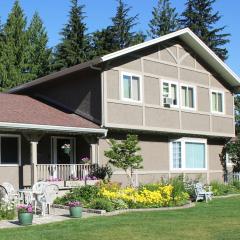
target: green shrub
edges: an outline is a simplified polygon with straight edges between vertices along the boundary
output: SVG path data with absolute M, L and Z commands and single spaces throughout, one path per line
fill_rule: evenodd
M 98 198 L 94 200 L 89 204 L 90 209 L 91 208 L 94 209 L 107 210 L 105 211 L 110 212 L 114 210 L 114 205 L 110 200 L 103 198 Z
M 233 183 L 226 184 L 215 181 L 212 181 L 210 185 L 212 186 L 212 191 L 215 196 L 225 195 L 229 194 L 240 193 L 240 190 L 235 186 L 239 186 L 239 183 L 231 182 Z
M 111 201 L 113 205 L 114 209 L 115 210 L 125 209 L 129 208 L 127 203 L 121 199 L 114 199 L 112 200 Z
M 87 185 L 82 187 L 74 189 L 73 189 L 68 193 L 61 197 L 56 198 L 54 202 L 56 204 L 66 205 L 69 201 L 80 201 L 83 205 L 84 206 L 88 206 L 89 203 L 94 199 L 98 197 L 99 189 L 99 187 L 97 186 L 93 186 Z
M 15 218 L 16 216 L 16 208 L 14 204 L 0 203 L 0 220 L 11 220 Z

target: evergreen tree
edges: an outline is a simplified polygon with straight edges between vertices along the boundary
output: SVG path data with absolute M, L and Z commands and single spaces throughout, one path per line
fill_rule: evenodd
M 179 26 L 178 21 L 178 15 L 176 12 L 176 8 L 172 8 L 169 0 L 158 0 L 158 2 L 157 7 L 154 7 L 152 13 L 153 18 L 150 20 L 149 27 L 150 29 L 148 33 L 150 37 L 154 38 L 159 37 L 177 30 Z
M 99 56 L 119 50 L 140 43 L 144 41 L 146 37 L 142 32 L 135 32 L 132 30 L 137 24 L 138 14 L 132 17 L 128 15 L 131 9 L 132 8 L 127 5 L 121 0 L 117 0 L 118 4 L 115 16 L 111 18 L 112 24 L 106 28 L 100 31 L 96 31 L 92 36 L 92 47 L 95 52 L 95 56 Z
M 138 15 L 132 16 L 134 17 L 129 16 L 129 11 L 130 13 L 131 8 L 121 0 L 118 0 L 118 5 L 116 14 L 112 19 L 112 24 L 113 38 L 114 45 L 113 50 L 116 50 L 123 49 L 132 45 L 136 44 L 136 39 L 139 39 L 139 36 L 141 33 L 136 34 L 136 33 L 132 31 L 133 27 L 135 27 L 137 24 Z M 143 37 L 139 40 L 141 41 L 145 38 Z
M 27 32 L 28 36 L 28 52 L 27 50 L 28 58 L 28 69 L 29 73 L 31 76 L 30 80 L 38 78 L 48 74 L 49 72 L 51 53 L 51 49 L 47 48 L 48 38 L 47 33 L 44 26 L 42 21 L 38 13 L 35 13 L 33 17 Z
M 214 13 L 212 6 L 216 0 L 188 0 L 186 4 L 186 8 L 182 14 L 181 23 L 182 27 L 188 27 L 219 56 L 222 60 L 226 60 L 228 52 L 224 45 L 230 41 L 227 38 L 231 35 L 222 33 L 225 28 L 226 27 L 214 28 L 214 25 L 219 21 L 221 17 L 218 11 Z
M 8 17 L 7 21 L 3 28 L 3 38 L 0 44 L 1 53 L 0 54 L 0 89 L 2 90 L 10 88 L 18 85 L 24 83 L 25 79 L 28 79 L 27 63 L 26 48 L 27 44 L 26 25 L 26 18 L 21 7 L 20 6 L 18 1 L 15 1 L 14 5 L 11 12 Z
M 88 38 L 85 33 L 87 29 L 86 24 L 83 22 L 85 18 L 83 10 L 85 6 L 78 4 L 78 0 L 71 0 L 72 6 L 69 15 L 69 20 L 68 22 L 60 34 L 62 35 L 62 41 L 56 48 L 54 67 L 55 71 L 60 69 L 69 67 L 83 62 L 87 60 L 89 56 L 88 57 L 89 47 L 89 42 Z

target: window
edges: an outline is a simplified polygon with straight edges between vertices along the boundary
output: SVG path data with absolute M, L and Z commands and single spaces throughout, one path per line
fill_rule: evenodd
M 163 105 L 165 105 L 167 104 L 166 99 L 168 98 L 172 99 L 172 103 L 168 105 L 177 107 L 178 105 L 178 88 L 176 83 L 171 82 L 167 81 L 163 81 L 162 88 L 162 94 L 163 100 L 162 98 Z
M 205 140 L 201 140 L 187 139 L 183 138 L 181 139 L 172 141 L 171 144 L 171 151 L 170 153 L 172 165 L 172 169 L 206 169 L 206 142 Z
M 140 92 L 141 92 L 140 80 L 140 76 L 130 74 L 126 73 L 123 73 L 122 76 L 122 90 L 123 88 L 122 96 L 124 100 L 141 101 L 141 96 Z
M 222 105 L 224 105 L 223 102 L 223 94 L 222 92 L 212 91 L 211 94 L 211 103 L 212 107 L 211 105 L 212 112 L 223 113 L 224 106 Z
M 20 162 L 20 138 L 19 136 L 11 135 L 0 135 L 0 163 L 3 164 L 10 165 L 15 164 L 19 164 Z
M 181 105 L 183 108 L 187 108 L 194 109 L 195 107 L 195 91 L 194 87 L 186 86 L 185 85 L 183 86 L 182 84 L 181 89 Z

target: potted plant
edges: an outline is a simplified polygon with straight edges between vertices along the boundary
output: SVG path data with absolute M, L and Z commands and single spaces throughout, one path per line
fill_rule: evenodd
M 33 210 L 32 205 L 27 205 L 21 204 L 23 205 L 19 205 L 17 206 L 18 214 L 18 218 L 20 225 L 24 225 L 24 226 L 28 225 L 32 225 L 33 215 Z
M 71 145 L 69 144 L 65 144 L 60 148 L 62 148 L 65 154 L 70 155 L 71 149 Z
M 78 201 L 71 201 L 73 202 L 69 202 L 67 205 L 69 206 L 70 216 L 70 217 L 75 218 L 81 218 L 82 216 L 82 210 L 81 203 Z

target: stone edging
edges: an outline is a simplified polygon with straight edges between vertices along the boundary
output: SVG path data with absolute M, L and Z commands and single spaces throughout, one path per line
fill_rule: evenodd
M 223 198 L 236 197 L 240 196 L 240 193 L 235 193 L 237 194 L 232 194 L 217 196 L 213 196 L 213 198 L 218 199 L 219 198 Z
M 93 213 L 105 216 L 109 216 L 116 215 L 124 213 L 133 212 L 139 212 L 156 211 L 163 211 L 172 210 L 185 209 L 195 207 L 195 203 L 193 202 L 188 202 L 188 203 L 182 206 L 170 207 L 151 208 L 130 209 L 114 210 L 116 211 L 108 212 L 104 211 L 106 210 L 91 209 L 83 208 L 83 212 Z M 55 208 L 68 209 L 68 206 L 66 206 L 54 204 L 53 207 Z

